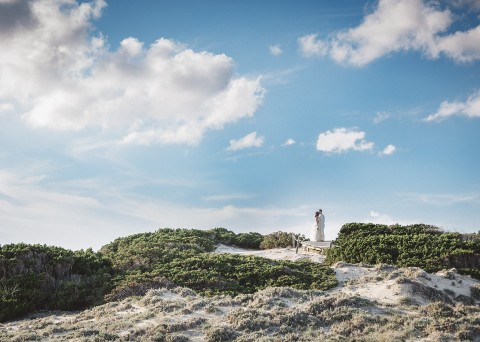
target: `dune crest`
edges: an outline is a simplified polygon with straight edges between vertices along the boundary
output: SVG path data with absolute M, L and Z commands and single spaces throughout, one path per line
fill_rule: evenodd
M 222 295 L 203 297 L 189 289 L 179 287 L 151 289 L 142 297 L 129 297 L 120 301 L 109 303 L 80 312 L 53 312 L 34 315 L 27 319 L 3 324 L 0 334 L 0 340 L 19 341 L 34 338 L 60 341 L 70 339 L 86 341 L 107 340 L 188 341 L 302 341 L 352 339 L 380 340 L 391 339 L 434 341 L 441 339 L 452 340 L 463 339 L 476 341 L 480 335 L 480 282 L 451 270 L 430 274 L 419 268 L 399 268 L 387 265 L 367 266 L 356 265 L 339 262 L 332 267 L 339 282 L 338 286 L 327 291 L 315 290 L 299 290 L 288 288 L 267 288 L 254 294 L 244 294 L 233 297 Z M 285 260 L 300 259 L 321 260 L 318 255 L 302 253 L 295 254 L 294 250 L 286 248 L 261 251 L 253 251 L 220 245 L 216 250 L 217 254 L 229 252 Z

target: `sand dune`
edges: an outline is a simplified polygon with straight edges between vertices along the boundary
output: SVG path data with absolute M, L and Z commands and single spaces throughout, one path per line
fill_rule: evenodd
M 13 341 L 36 340 L 53 341 L 57 340 L 100 341 L 110 340 L 131 341 L 253 341 L 384 340 L 434 341 L 443 340 L 480 340 L 480 298 L 478 294 L 480 282 L 466 276 L 459 275 L 453 270 L 429 274 L 418 268 L 400 268 L 384 265 L 370 267 L 341 263 L 333 266 L 339 283 L 337 287 L 327 291 L 305 291 L 286 288 L 268 288 L 251 295 L 202 297 L 191 290 L 183 288 L 164 289 L 152 289 L 144 297 L 131 297 L 118 302 L 113 302 L 80 312 L 54 312 L 38 314 L 23 320 L 1 324 L 0 341 Z M 306 259 L 321 262 L 323 257 L 316 254 L 296 253 L 291 249 L 280 249 L 261 251 L 251 251 L 220 245 L 215 252 L 247 254 L 282 260 L 295 260 Z

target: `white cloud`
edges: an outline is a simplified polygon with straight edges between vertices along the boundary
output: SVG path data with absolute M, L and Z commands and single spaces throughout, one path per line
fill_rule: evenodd
M 450 102 L 446 101 L 442 102 L 438 109 L 435 113 L 428 116 L 425 120 L 429 122 L 434 121 L 440 121 L 454 115 L 461 116 L 465 116 L 471 118 L 475 118 L 480 117 L 480 91 L 478 91 L 469 96 L 469 98 L 464 102 Z
M 369 214 L 367 218 L 359 219 L 365 223 L 369 223 L 389 225 L 394 225 L 398 224 L 403 225 L 408 225 L 417 224 L 422 221 L 421 219 L 409 217 L 402 217 L 404 218 L 396 217 L 392 217 L 391 215 L 374 210 L 370 210 Z
M 316 145 L 317 150 L 320 151 L 330 153 L 341 153 L 349 150 L 360 151 L 371 150 L 375 144 L 372 142 L 367 142 L 365 139 L 365 132 L 354 130 L 356 129 L 337 128 L 332 131 L 329 130 L 319 134 Z
M 470 30 L 462 32 L 461 31 L 439 38 L 437 48 L 438 50 L 454 60 L 458 62 L 472 62 L 480 59 L 480 25 Z
M 100 128 L 110 131 L 124 143 L 147 144 L 195 144 L 201 140 L 207 130 L 222 129 L 225 125 L 253 115 L 262 101 L 265 91 L 260 83 L 260 78 L 249 78 L 235 75 L 233 59 L 223 54 L 214 54 L 204 51 L 196 52 L 175 41 L 162 38 L 147 46 L 133 36 L 124 39 L 116 51 L 109 51 L 107 39 L 103 35 L 92 36 L 92 20 L 99 17 L 106 4 L 101 0 L 80 4 L 70 0 L 37 0 L 31 2 L 30 11 L 18 11 L 31 24 L 22 26 L 12 23 L 8 35 L 0 35 L 0 44 L 4 53 L 0 55 L 0 103 L 22 103 L 21 107 L 16 108 L 27 124 L 33 127 L 61 130 L 83 130 L 91 128 Z
M 397 149 L 394 145 L 390 144 L 386 146 L 380 154 L 381 155 L 392 155 Z
M 376 124 L 378 124 L 386 120 L 390 117 L 390 114 L 386 112 L 377 112 L 375 118 L 374 116 L 373 122 Z
M 328 52 L 328 44 L 322 41 L 317 39 L 318 34 L 309 34 L 298 38 L 298 42 L 301 52 L 305 57 L 322 56 L 326 55 Z
M 455 18 L 449 9 L 442 10 L 432 2 L 428 2 L 421 0 L 379 0 L 377 7 L 373 12 L 365 16 L 361 24 L 356 27 L 336 33 L 326 40 L 317 39 L 317 35 L 312 34 L 301 37 L 298 41 L 304 56 L 321 56 L 328 55 L 337 62 L 358 66 L 362 66 L 391 53 L 412 50 L 421 52 L 429 58 L 438 58 L 442 53 L 457 62 L 469 62 L 480 59 L 480 25 L 469 30 L 445 34 L 451 26 Z
M 295 140 L 294 140 L 290 138 L 288 139 L 287 139 L 283 145 L 284 146 L 290 146 L 295 144 L 296 143 Z
M 270 52 L 273 56 L 280 56 L 283 52 L 283 51 L 279 45 L 272 45 L 268 47 Z
M 265 140 L 263 136 L 257 136 L 257 132 L 252 132 L 237 140 L 234 139 L 230 140 L 230 143 L 226 150 L 229 151 L 233 151 L 254 147 L 261 147 L 264 143 Z
M 15 108 L 13 104 L 6 102 L 2 103 L 1 101 L 0 104 L 0 115 L 5 113 L 12 112 Z
M 398 222 L 391 218 L 389 215 L 381 213 L 372 210 L 371 209 L 370 214 L 369 218 L 364 222 L 369 222 L 379 224 L 392 225 L 398 223 Z

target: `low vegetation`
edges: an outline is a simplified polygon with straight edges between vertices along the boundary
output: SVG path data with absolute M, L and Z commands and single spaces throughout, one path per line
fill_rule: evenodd
M 326 264 L 332 264 L 338 261 L 353 263 L 378 264 L 382 263 L 404 267 L 416 266 L 430 272 L 435 272 L 443 269 L 456 268 L 460 274 L 468 274 L 480 280 L 480 241 L 475 234 L 464 235 L 457 233 L 449 233 L 443 232 L 437 227 L 421 224 L 405 226 L 397 225 L 385 225 L 365 223 L 349 223 L 342 227 L 337 238 L 334 242 L 334 247 L 327 252 Z
M 111 262 L 100 254 L 94 252 L 90 249 L 73 252 L 62 248 L 49 246 L 20 244 L 0 245 L 0 321 L 15 318 L 40 309 L 51 309 L 72 310 L 81 309 L 101 302 L 105 294 L 112 289 L 112 280 L 114 272 Z
M 265 236 L 257 233 L 244 233 L 238 234 L 223 228 L 208 230 L 182 229 L 167 229 L 150 233 L 138 234 L 118 239 L 104 246 L 97 252 L 90 250 L 72 251 L 62 248 L 42 245 L 13 244 L 0 246 L 0 321 L 10 320 L 38 310 L 77 310 L 133 295 L 144 295 L 148 289 L 176 285 L 189 287 L 204 295 L 252 293 L 270 286 L 290 286 L 300 289 L 325 289 L 336 285 L 334 273 L 327 267 L 310 262 L 299 263 L 269 260 L 257 257 L 211 253 L 219 243 L 250 249 L 268 248 L 272 244 L 278 247 L 286 247 L 291 240 L 287 241 L 288 233 L 276 233 Z
M 250 249 L 286 247 L 292 244 L 290 234 L 281 231 L 263 236 L 257 233 L 235 233 L 223 228 L 207 230 L 183 229 L 160 229 L 152 233 L 137 234 L 117 239 L 95 252 L 91 250 L 71 251 L 63 248 L 41 245 L 13 244 L 0 246 L 0 322 L 11 320 L 39 310 L 81 310 L 114 301 L 127 301 L 134 296 L 144 296 L 154 289 L 175 289 L 181 287 L 182 296 L 194 295 L 199 304 L 207 296 L 240 303 L 256 293 L 276 287 L 287 287 L 302 291 L 320 291 L 334 287 L 337 283 L 334 272 L 329 266 L 340 260 L 351 263 L 388 264 L 403 267 L 416 266 L 431 272 L 455 267 L 459 273 L 480 278 L 480 241 L 477 234 L 446 233 L 428 225 L 396 226 L 351 223 L 344 225 L 327 256 L 325 265 L 305 261 L 299 262 L 277 261 L 251 256 L 212 253 L 218 243 Z M 252 341 L 258 336 L 266 336 L 270 333 L 288 336 L 293 340 L 307 337 L 324 326 L 340 337 L 365 336 L 353 330 L 377 326 L 376 335 L 381 340 L 383 327 L 394 324 L 392 319 L 365 315 L 361 309 L 351 305 L 333 304 L 319 311 L 320 303 L 313 304 L 301 312 L 293 310 L 280 314 L 281 308 L 275 313 L 257 317 L 254 311 L 231 312 L 227 326 L 210 326 L 200 316 L 174 327 L 156 327 L 152 334 L 163 337 L 164 329 L 203 329 L 206 340 L 240 339 L 250 335 Z M 119 335 L 112 330 L 92 328 L 81 333 L 83 339 L 117 339 Z M 401 336 L 411 338 L 420 329 L 419 337 L 441 330 L 433 321 L 420 327 L 412 326 L 412 332 Z M 478 287 L 471 287 L 471 297 L 464 301 L 467 305 L 480 297 Z M 458 336 L 466 339 L 478 332 L 463 325 L 466 329 Z M 307 322 L 308 328 L 300 336 L 295 330 L 302 325 L 298 322 Z M 283 305 L 271 297 L 263 306 L 267 307 Z M 206 310 L 214 314 L 223 310 L 218 306 L 210 305 Z M 452 312 L 463 312 L 461 308 L 451 307 Z M 140 331 L 126 337 L 134 339 Z M 178 340 L 188 340 L 177 334 Z M 20 340 L 30 338 L 24 335 Z M 60 330 L 58 337 L 64 336 Z M 192 308 L 184 310 L 196 311 Z
M 333 271 L 322 265 L 310 262 L 299 263 L 283 261 L 277 261 L 251 256 L 210 253 L 218 243 L 229 244 L 244 247 L 260 247 L 264 241 L 275 242 L 274 236 L 278 237 L 277 246 L 285 246 L 286 242 L 284 237 L 288 236 L 291 245 L 291 235 L 286 233 L 276 233 L 264 237 L 257 233 L 236 234 L 223 228 L 218 228 L 207 231 L 178 229 L 162 229 L 152 233 L 140 234 L 118 239 L 102 248 L 100 252 L 112 262 L 117 275 L 114 280 L 115 290 L 136 287 L 140 284 L 153 281 L 159 277 L 164 277 L 175 284 L 193 289 L 204 295 L 209 295 L 221 293 L 235 295 L 242 293 L 251 293 L 270 286 L 290 286 L 301 289 L 325 289 L 337 285 Z
M 393 306 L 384 304 L 354 295 L 337 292 L 328 293 L 316 290 L 297 290 L 289 288 L 270 288 L 251 294 L 242 294 L 235 297 L 218 295 L 206 298 L 186 288 L 175 287 L 150 290 L 142 297 L 130 297 L 118 302 L 112 302 L 77 313 L 41 314 L 24 321 L 6 323 L 0 331 L 0 340 L 11 341 L 39 340 L 58 341 L 72 340 L 87 341 L 227 341 L 419 341 L 477 341 L 480 334 L 480 306 L 454 302 L 433 302 L 422 306 L 403 303 Z

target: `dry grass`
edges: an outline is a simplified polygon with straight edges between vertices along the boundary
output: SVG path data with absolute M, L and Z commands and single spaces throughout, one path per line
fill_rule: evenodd
M 471 295 L 456 295 L 428 282 L 436 277 L 416 268 L 400 269 L 386 265 L 381 265 L 368 269 L 375 271 L 344 286 L 365 286 L 381 282 L 390 282 L 392 289 L 401 288 L 406 292 L 392 305 L 336 289 L 328 291 L 303 291 L 287 288 L 269 288 L 251 295 L 203 297 L 188 289 L 176 287 L 151 289 L 143 296 L 130 297 L 77 313 L 66 313 L 60 312 L 39 314 L 20 321 L 4 323 L 0 327 L 0 341 L 32 341 L 37 340 L 60 341 L 70 340 L 81 341 L 152 341 L 178 342 L 193 341 L 354 341 L 450 341 L 463 340 L 480 341 L 480 308 L 478 304 L 480 289 L 478 284 L 471 286 Z M 447 272 L 441 277 L 452 287 L 463 283 L 455 272 Z

